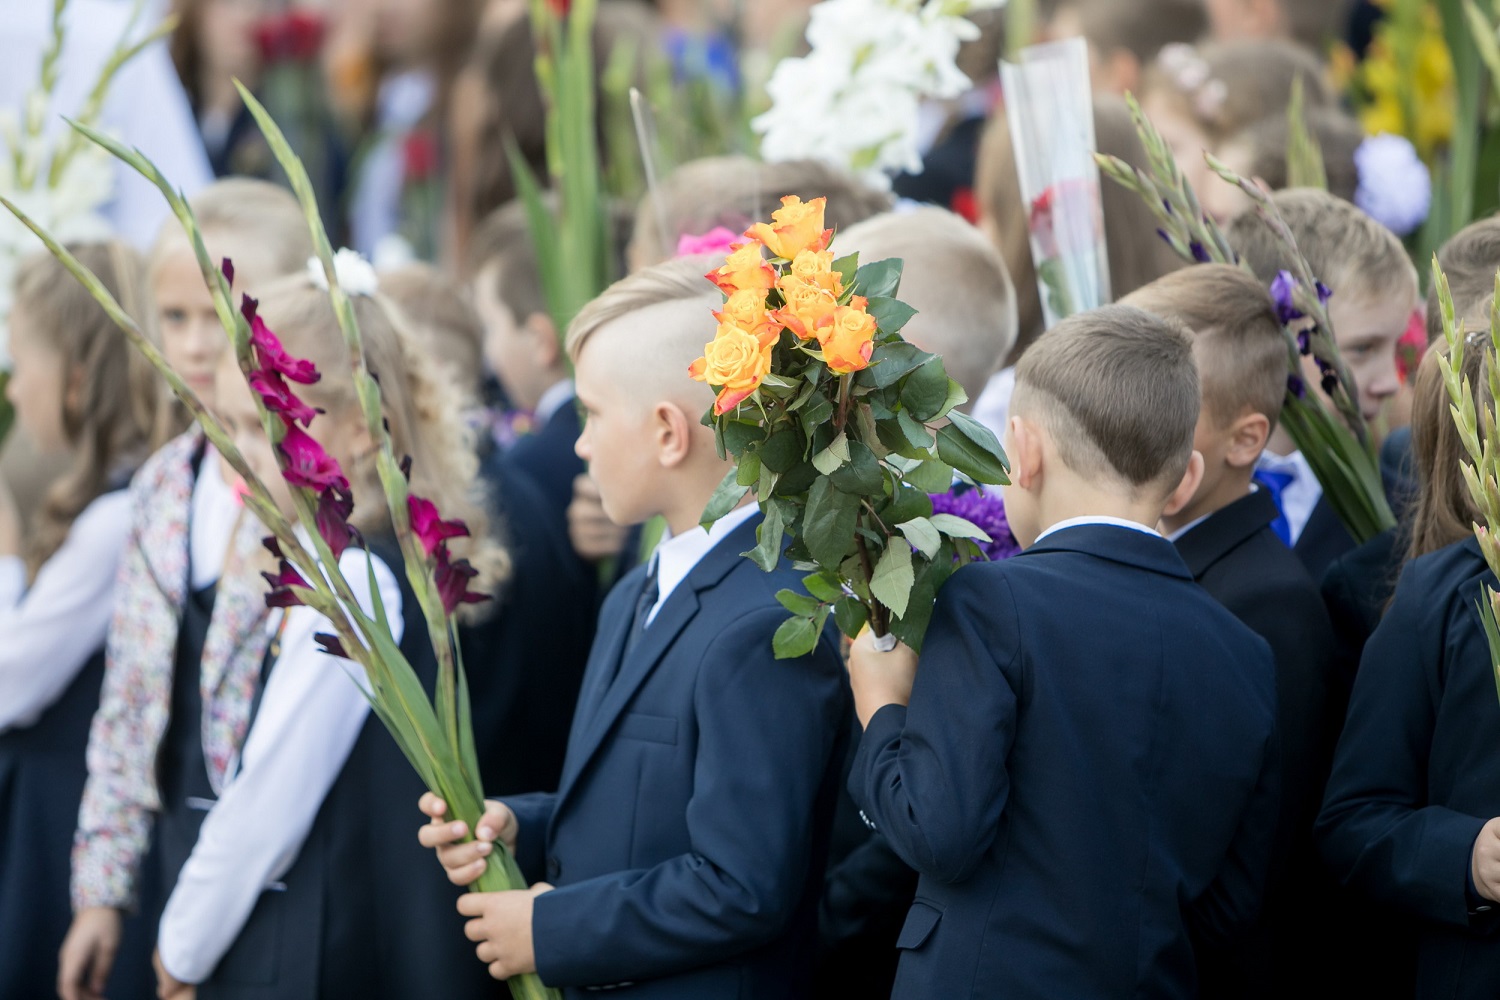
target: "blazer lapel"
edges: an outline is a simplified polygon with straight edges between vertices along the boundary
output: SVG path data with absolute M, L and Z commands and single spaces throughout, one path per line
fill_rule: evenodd
M 646 575 L 643 567 L 621 582 L 622 598 L 628 593 L 630 600 L 620 602 L 622 612 L 607 622 L 602 622 L 593 646 L 571 724 L 562 784 L 566 785 L 571 775 L 581 769 L 583 738 L 599 709 L 609 685 L 620 669 L 620 663 L 633 621 L 633 611 L 645 585 Z
M 1204 521 L 1176 540 L 1174 544 L 1195 579 L 1201 578 L 1213 565 L 1238 546 L 1274 521 L 1279 513 L 1268 490 L 1260 489 L 1255 491 L 1215 512 Z

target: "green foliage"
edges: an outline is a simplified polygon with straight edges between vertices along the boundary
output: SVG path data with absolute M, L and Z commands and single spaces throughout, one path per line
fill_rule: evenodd
M 1293 80 L 1291 100 L 1287 111 L 1288 123 L 1288 145 L 1287 152 L 1288 174 L 1288 188 L 1315 188 L 1327 191 L 1328 185 L 1326 167 L 1319 142 L 1309 127 L 1306 116 L 1305 87 L 1300 75 Z

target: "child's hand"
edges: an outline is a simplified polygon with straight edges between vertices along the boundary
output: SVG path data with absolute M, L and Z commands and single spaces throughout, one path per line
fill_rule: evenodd
M 1477 837 L 1472 850 L 1471 863 L 1471 875 L 1475 888 L 1480 895 L 1491 901 L 1500 902 L 1500 816 L 1486 823 Z
M 61 948 L 59 959 L 58 994 L 62 1000 L 101 1000 L 119 947 L 122 933 L 122 918 L 120 910 L 110 907 L 87 907 L 76 914 Z
M 158 986 L 157 995 L 159 1000 L 194 1000 L 196 992 L 195 987 L 176 980 L 164 967 L 158 950 L 153 953 L 153 967 L 157 976 Z
M 548 883 L 538 883 L 527 890 L 467 894 L 459 899 L 457 907 L 460 914 L 473 918 L 465 924 L 465 936 L 477 943 L 476 956 L 488 965 L 491 976 L 499 980 L 537 971 L 532 936 L 532 913 L 536 896 L 553 889 Z
M 867 726 L 871 717 L 881 708 L 889 704 L 908 705 L 910 698 L 918 662 L 916 653 L 900 642 L 889 653 L 875 649 L 873 633 L 866 628 L 852 643 L 848 657 L 848 668 L 858 717 L 862 727 Z
M 580 475 L 575 479 L 573 498 L 567 510 L 570 540 L 577 555 L 586 562 L 595 563 L 620 555 L 628 530 L 613 523 L 605 513 L 598 487 L 589 475 Z
M 447 822 L 447 804 L 429 791 L 419 799 L 419 809 L 431 818 L 431 822 L 419 828 L 418 838 L 423 847 L 436 848 L 439 861 L 452 883 L 464 888 L 477 880 L 485 870 L 488 857 L 493 850 L 492 843 L 498 838 L 514 853 L 519 825 L 512 811 L 502 803 L 492 800 L 486 802 L 486 810 L 480 820 L 475 840 L 465 842 L 469 829 L 463 822 Z

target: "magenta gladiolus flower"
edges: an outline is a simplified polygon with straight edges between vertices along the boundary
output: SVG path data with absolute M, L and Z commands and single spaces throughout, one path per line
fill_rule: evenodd
M 249 373 L 248 382 L 267 409 L 278 414 L 288 426 L 299 421 L 305 426 L 309 426 L 315 416 L 322 411 L 304 402 L 294 395 L 280 374 L 271 369 Z
M 290 356 L 276 336 L 258 315 L 258 301 L 244 294 L 241 305 L 241 312 L 251 327 L 250 341 L 255 351 L 255 356 L 261 370 L 276 373 L 293 382 L 304 384 L 314 384 L 321 377 L 311 361 Z
M 349 484 L 337 461 L 327 454 L 317 441 L 297 426 L 293 425 L 288 428 L 286 435 L 277 447 L 283 457 L 283 476 L 290 485 L 319 492 L 335 486 L 342 490 L 349 490 Z
M 435 505 L 430 501 L 411 493 L 408 498 L 408 505 L 412 530 L 429 556 L 434 554 L 443 541 L 450 538 L 465 537 L 469 536 L 469 530 L 462 520 L 442 520 Z
M 282 559 L 278 572 L 274 574 L 267 572 L 261 574 L 268 582 L 270 589 L 266 596 L 266 606 L 273 608 L 288 608 L 300 606 L 304 603 L 296 594 L 292 588 L 310 589 L 306 582 L 288 562 Z
M 230 258 L 224 257 L 221 261 L 221 270 L 228 284 L 232 287 L 235 273 L 233 264 Z
M 340 639 L 335 635 L 324 633 L 318 633 L 314 635 L 314 639 L 322 648 L 323 652 L 329 655 L 345 659 L 352 659 L 346 651 Z
M 362 546 L 362 540 L 357 530 L 348 524 L 348 519 L 354 508 L 352 494 L 347 490 L 332 486 L 319 493 L 315 515 L 316 528 L 337 560 L 349 546 Z
M 479 574 L 466 559 L 450 562 L 446 545 L 439 545 L 436 555 L 435 580 L 441 601 L 447 614 L 452 615 L 460 605 L 481 603 L 490 599 L 489 595 L 468 590 L 468 583 Z

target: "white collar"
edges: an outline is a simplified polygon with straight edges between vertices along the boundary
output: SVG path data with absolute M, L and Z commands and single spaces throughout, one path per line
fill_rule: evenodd
M 574 385 L 571 379 L 563 379 L 549 387 L 539 398 L 534 411 L 534 417 L 539 424 L 547 421 L 574 397 Z
M 1134 530 L 1160 538 L 1160 534 L 1155 528 L 1133 521 L 1109 516 L 1095 515 L 1087 515 L 1063 520 L 1047 528 L 1039 534 L 1033 545 L 1037 544 L 1050 535 L 1068 528 L 1087 525 L 1110 525 Z
M 702 560 L 718 543 L 759 512 L 759 507 L 752 503 L 738 508 L 723 516 L 707 532 L 699 525 L 680 536 L 665 537 L 652 556 L 657 579 L 658 599 L 646 619 L 649 624 L 673 592 Z

